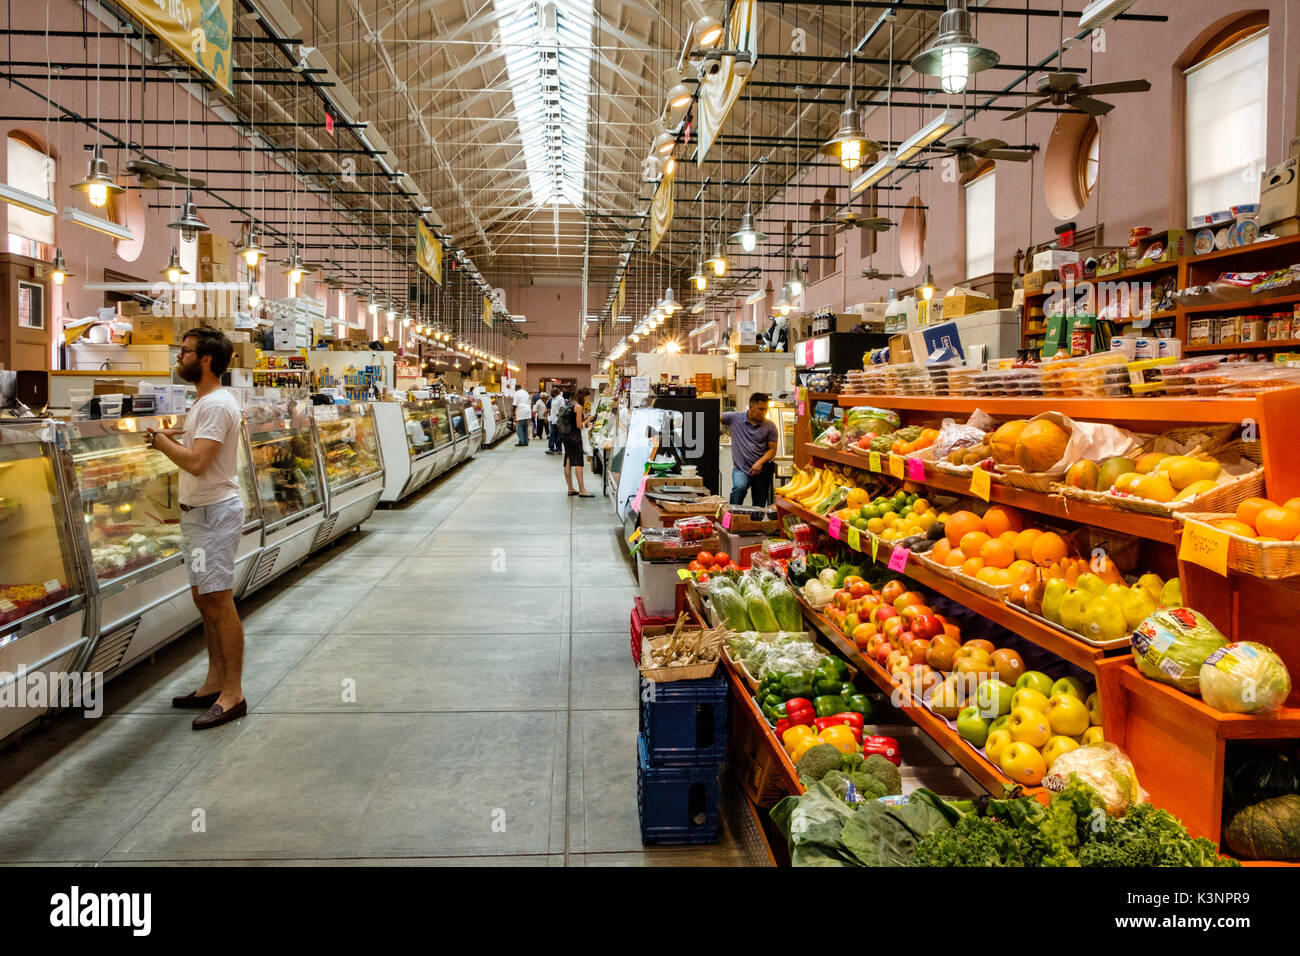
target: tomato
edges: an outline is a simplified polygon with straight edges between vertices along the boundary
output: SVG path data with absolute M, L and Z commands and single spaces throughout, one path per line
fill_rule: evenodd
M 728 553 L 719 553 L 713 556 L 714 565 L 718 568 L 725 568 L 732 562 Z
M 710 552 L 702 551 L 697 554 L 696 559 L 701 566 L 711 566 L 714 562 L 714 557 Z
M 699 583 L 704 583 L 708 582 L 710 578 L 710 574 L 706 571 L 702 571 L 697 575 L 697 579 Z
M 688 570 L 692 572 L 698 572 L 704 569 L 703 568 L 699 561 L 692 560 L 688 565 Z

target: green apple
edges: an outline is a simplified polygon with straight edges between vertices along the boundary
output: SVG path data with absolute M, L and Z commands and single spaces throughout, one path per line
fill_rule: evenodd
M 1041 751 L 1049 771 L 1057 757 L 1064 753 L 1079 747 L 1079 743 L 1069 736 L 1058 735 L 1050 738 Z
M 1016 689 L 1028 688 L 1037 691 L 1046 698 L 1052 693 L 1053 681 L 1048 675 L 1040 671 L 1027 671 L 1017 679 L 1015 685 Z
M 1164 581 L 1158 574 L 1152 573 L 1146 573 L 1139 577 L 1137 584 L 1143 587 L 1150 595 L 1153 601 L 1159 602 L 1165 585 Z
M 1042 713 L 1034 709 L 1022 707 L 1013 709 L 1007 727 L 1013 741 L 1027 744 L 1033 747 L 1041 747 L 1053 734 L 1047 719 Z
M 1089 712 L 1090 724 L 1093 726 L 1102 726 L 1102 714 L 1099 693 L 1095 691 L 1089 694 L 1085 702 Z
M 1102 726 L 1094 726 L 1089 728 L 1082 734 L 1082 744 L 1085 746 L 1103 743 L 1105 739 Z
M 1012 696 L 1015 692 L 1013 687 L 998 679 L 988 679 L 977 686 L 975 701 L 980 714 L 990 720 L 996 717 L 1010 713 Z
M 1071 694 L 1084 701 L 1088 692 L 1085 684 L 1079 678 L 1068 676 L 1059 679 L 1051 685 L 1049 696 L 1064 693 Z
M 1061 601 L 1058 613 L 1061 626 L 1078 633 L 1083 634 L 1088 620 L 1087 609 L 1090 602 L 1097 597 L 1091 591 L 1081 588 L 1069 590 Z
M 1028 786 L 1038 786 L 1047 770 L 1046 761 L 1036 747 L 1024 741 L 1014 741 L 1002 751 L 999 763 L 1003 773 L 1017 783 Z
M 1094 641 L 1103 641 L 1118 640 L 1130 632 L 1120 602 L 1108 596 L 1099 596 L 1093 598 L 1088 604 L 1085 611 L 1085 626 L 1078 631 Z
M 998 730 L 1003 730 L 1010 719 L 1009 713 L 998 716 L 990 722 L 989 730 L 990 734 Z
M 1005 751 L 1012 743 L 1009 733 L 1006 729 L 991 730 L 985 744 L 985 753 L 989 760 L 996 766 L 1000 766 L 1000 758 Z
M 962 710 L 958 716 L 956 723 L 959 735 L 976 747 L 983 747 L 987 739 L 989 728 L 989 721 L 980 715 L 979 709 L 973 705 Z
M 1045 713 L 1050 698 L 1047 694 L 1031 687 L 1019 687 L 1012 696 L 1011 708 L 1025 707 Z M 1050 692 L 1050 682 L 1047 688 Z
M 1073 736 L 1082 734 L 1090 725 L 1090 718 L 1087 703 L 1072 694 L 1060 693 L 1052 696 L 1049 700 L 1047 710 L 1043 712 L 1054 735 Z

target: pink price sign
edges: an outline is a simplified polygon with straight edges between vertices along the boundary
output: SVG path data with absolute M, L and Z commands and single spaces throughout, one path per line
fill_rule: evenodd
M 643 476 L 642 480 L 631 506 L 633 510 L 639 512 L 641 508 L 647 480 L 648 480 L 648 474 Z
M 732 513 L 729 511 L 724 512 L 721 524 L 724 529 L 730 530 L 732 521 Z
M 905 459 L 907 479 L 921 481 L 925 481 L 925 470 L 923 461 L 919 458 L 909 456 Z
M 833 516 L 829 519 L 828 530 L 830 537 L 836 540 L 841 540 L 843 521 L 838 517 Z
M 889 569 L 900 573 L 904 571 L 907 563 L 909 552 L 906 548 L 895 546 L 892 551 L 888 563 Z
M 797 405 L 797 415 L 802 416 L 807 415 L 806 405 L 805 401 L 800 401 Z

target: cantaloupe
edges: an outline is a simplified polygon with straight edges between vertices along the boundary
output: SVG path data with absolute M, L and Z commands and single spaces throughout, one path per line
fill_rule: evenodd
M 1016 446 L 1022 432 L 1029 423 L 1025 420 L 1013 420 L 1002 425 L 994 432 L 989 441 L 992 456 L 998 464 L 1012 464 L 1016 462 Z
M 1049 419 L 1039 419 L 1030 423 L 1021 431 L 1015 447 L 1015 461 L 1027 472 L 1039 473 L 1047 471 L 1061 459 L 1069 442 L 1070 433 Z

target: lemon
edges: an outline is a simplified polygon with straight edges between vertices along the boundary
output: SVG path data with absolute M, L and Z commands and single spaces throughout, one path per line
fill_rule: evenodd
M 868 531 L 876 535 L 880 535 L 885 529 L 885 523 L 883 519 L 876 517 L 868 520 L 866 526 Z

